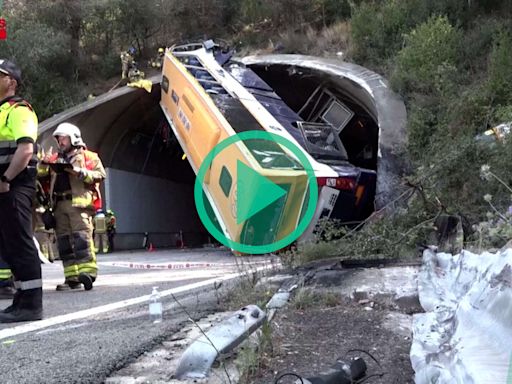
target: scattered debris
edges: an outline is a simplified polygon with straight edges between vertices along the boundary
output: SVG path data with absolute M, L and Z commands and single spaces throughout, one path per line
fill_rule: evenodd
M 435 222 L 435 226 L 437 229 L 437 242 L 438 252 L 445 252 L 455 254 L 462 251 L 464 243 L 464 235 L 461 217 L 457 215 L 440 215 Z
M 476 138 L 477 141 L 488 142 L 505 142 L 506 138 L 511 133 L 512 121 L 507 123 L 503 123 L 496 126 L 492 128 L 487 130 L 481 134 L 477 135 Z
M 201 336 L 190 345 L 181 357 L 175 376 L 177 379 L 196 378 L 205 378 L 218 355 L 227 353 L 238 345 L 253 332 L 262 325 L 266 318 L 266 314 L 256 305 L 249 305 L 236 312 L 230 317 L 226 319 Z
M 349 384 L 353 383 L 357 380 L 361 379 L 365 376 L 367 367 L 363 359 L 357 357 L 348 361 L 338 360 L 326 371 L 314 376 L 303 378 L 294 373 L 286 373 L 282 374 L 276 379 L 275 384 L 280 384 L 284 382 L 281 380 L 288 376 L 298 377 L 296 383 L 307 384 Z

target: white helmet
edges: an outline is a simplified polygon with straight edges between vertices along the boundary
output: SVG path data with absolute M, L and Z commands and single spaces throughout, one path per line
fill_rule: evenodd
M 70 137 L 71 143 L 72 145 L 77 147 L 79 146 L 86 147 L 86 146 L 82 139 L 80 129 L 76 126 L 70 123 L 60 123 L 56 129 L 53 134 L 54 137 L 61 136 L 66 136 Z

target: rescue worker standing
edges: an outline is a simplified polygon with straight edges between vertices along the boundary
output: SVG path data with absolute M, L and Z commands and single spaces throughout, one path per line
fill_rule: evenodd
M 17 86 L 21 83 L 21 72 L 15 64 L 5 59 L 0 59 L 0 223 L 0 253 L 12 270 L 16 291 L 12 305 L 0 312 L 0 323 L 40 320 L 42 316 L 42 290 L 41 265 L 33 238 L 32 217 L 32 205 L 35 194 L 35 185 L 37 170 L 37 153 L 35 142 L 37 135 L 37 117 L 29 103 L 15 95 Z
M 99 156 L 94 152 L 87 150 L 78 127 L 69 123 L 61 123 L 53 133 L 59 147 L 59 154 L 47 154 L 42 162 L 50 165 L 51 181 L 50 194 L 52 198 L 56 223 L 57 246 L 60 258 L 63 262 L 65 281 L 55 287 L 59 291 L 80 288 L 82 283 L 86 291 L 92 289 L 97 275 L 97 269 L 93 238 L 93 217 L 95 212 L 101 205 L 99 183 L 105 179 L 106 174 Z
M 35 224 L 34 227 L 34 235 L 38 243 L 39 243 L 41 252 L 45 258 L 49 261 L 53 263 L 55 259 L 53 251 L 53 229 L 46 229 L 42 216 L 45 210 L 43 206 L 37 206 L 34 213 L 33 220 Z
M 95 251 L 98 253 L 108 253 L 108 244 L 107 231 L 107 227 L 106 216 L 101 209 L 96 212 L 96 214 L 94 217 L 94 235 Z
M 35 238 L 39 244 L 41 252 L 46 259 L 51 262 L 54 262 L 53 243 L 54 243 L 53 228 L 50 228 L 45 222 L 46 211 L 50 206 L 50 200 L 48 197 L 49 181 L 49 177 L 41 178 L 36 181 L 36 198 L 34 199 L 33 224 Z M 42 154 L 38 154 L 38 158 L 42 160 Z M 46 191 L 43 185 L 47 186 Z
M 162 66 L 165 53 L 164 48 L 162 47 L 160 47 L 156 56 L 152 61 L 151 59 L 151 66 L 154 68 L 161 69 Z
M 129 72 L 132 67 L 133 66 L 135 53 L 136 51 L 134 47 L 131 47 L 126 51 L 121 52 L 120 57 L 122 64 L 122 79 L 126 79 L 128 76 Z
M 108 209 L 106 213 L 106 221 L 108 241 L 108 246 L 109 252 L 114 252 L 114 239 L 116 232 L 116 218 L 114 212 L 110 209 Z

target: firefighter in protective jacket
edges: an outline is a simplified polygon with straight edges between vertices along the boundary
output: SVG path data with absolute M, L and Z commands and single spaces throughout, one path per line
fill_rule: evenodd
M 121 52 L 120 57 L 122 64 L 122 79 L 125 79 L 129 77 L 129 73 L 132 68 L 133 68 L 134 64 L 134 58 L 136 51 L 134 47 L 131 47 L 126 51 Z
M 96 253 L 108 253 L 109 250 L 108 247 L 107 226 L 106 217 L 103 210 L 99 209 L 96 213 L 93 220 L 94 228 L 94 237 L 95 249 Z
M 55 154 L 50 153 L 45 156 L 39 175 L 43 175 L 48 170 L 51 174 L 51 180 L 50 193 L 55 213 L 57 245 L 60 258 L 63 262 L 65 281 L 57 286 L 58 291 L 81 288 L 82 283 L 86 291 L 91 289 L 97 276 L 97 267 L 93 239 L 93 218 L 97 209 L 101 208 L 101 198 L 99 190 L 99 183 L 104 180 L 106 176 L 104 168 L 98 155 L 87 149 L 78 127 L 69 123 L 61 123 L 53 133 L 59 147 L 59 152 Z
M 111 209 L 108 209 L 106 213 L 106 222 L 107 230 L 108 242 L 108 246 L 109 252 L 114 252 L 115 248 L 114 247 L 114 240 L 116 232 L 116 217 L 114 213 Z

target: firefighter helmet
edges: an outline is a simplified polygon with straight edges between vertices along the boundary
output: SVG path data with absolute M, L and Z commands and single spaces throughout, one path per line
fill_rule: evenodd
M 56 129 L 53 133 L 53 137 L 62 136 L 66 136 L 70 137 L 71 144 L 76 147 L 80 146 L 82 147 L 86 147 L 85 143 L 83 142 L 80 130 L 78 127 L 70 123 L 60 123 Z
M 160 47 L 158 50 L 158 53 L 164 53 L 164 48 Z

